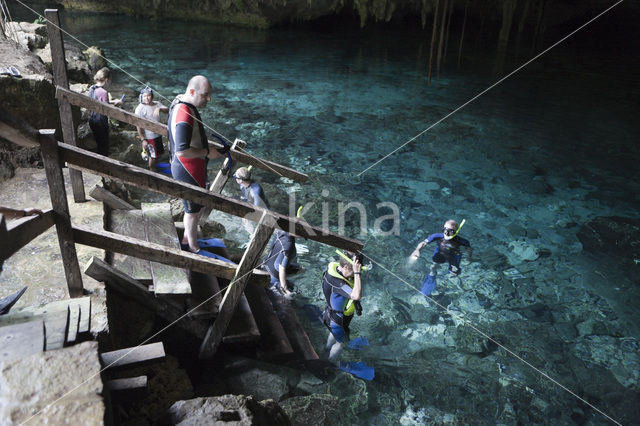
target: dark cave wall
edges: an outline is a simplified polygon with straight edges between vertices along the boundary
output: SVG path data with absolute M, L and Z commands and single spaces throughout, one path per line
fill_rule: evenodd
M 177 18 L 189 20 L 263 28 L 294 23 L 302 23 L 344 14 L 353 15 L 362 27 L 376 23 L 411 23 L 429 28 L 432 24 L 432 15 L 437 6 L 441 12 L 446 5 L 454 21 L 462 22 L 466 9 L 470 21 L 490 25 L 495 31 L 495 38 L 505 39 L 511 32 L 535 28 L 549 28 L 586 17 L 591 17 L 612 5 L 610 0 L 595 0 L 580 2 L 565 0 L 493 0 L 483 1 L 461 0 L 178 0 L 111 0 L 107 2 L 99 0 L 58 0 L 64 7 L 77 10 L 111 13 L 122 13 L 159 18 Z M 639 6 L 628 6 L 637 10 Z

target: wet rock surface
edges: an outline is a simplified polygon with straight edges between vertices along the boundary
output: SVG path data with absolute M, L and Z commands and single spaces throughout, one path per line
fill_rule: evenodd
M 164 424 L 174 424 L 187 426 L 192 425 L 218 424 L 241 425 L 262 425 L 287 426 L 292 424 L 278 404 L 271 400 L 258 401 L 255 397 L 240 395 L 225 395 L 216 397 L 204 397 L 183 401 L 176 401 L 169 410 L 169 415 Z

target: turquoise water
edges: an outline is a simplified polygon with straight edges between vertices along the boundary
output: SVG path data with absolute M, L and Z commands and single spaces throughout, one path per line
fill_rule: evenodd
M 633 240 L 627 251 L 587 248 L 578 236 L 597 217 L 638 218 L 640 185 L 638 181 L 638 111 L 637 50 L 619 42 L 611 20 L 603 20 L 537 60 L 363 174 L 364 170 L 496 82 L 526 59 L 493 76 L 492 52 L 466 51 L 460 69 L 455 68 L 457 45 L 454 41 L 439 81 L 427 86 L 428 37 L 393 30 L 381 31 L 279 29 L 267 32 L 174 22 L 158 23 L 113 16 L 66 15 L 62 25 L 86 43 L 102 46 L 109 58 L 141 82 L 151 82 L 156 91 L 170 99 L 182 91 L 192 74 L 205 74 L 213 83 L 212 103 L 201 112 L 205 123 L 229 137 L 245 139 L 250 152 L 310 174 L 310 183 L 301 186 L 264 173 L 256 173 L 277 211 L 290 212 L 284 192 L 295 192 L 296 204 L 313 203 L 305 218 L 319 226 L 327 216 L 331 229 L 339 231 L 338 202 L 358 201 L 366 207 L 367 217 L 364 235 L 354 209 L 346 214 L 345 234 L 362 239 L 373 269 L 365 274 L 364 314 L 352 321 L 353 336 L 366 336 L 371 346 L 360 351 L 345 350 L 343 360 L 363 361 L 376 367 L 376 378 L 361 388 L 357 399 L 343 398 L 344 423 L 374 424 L 473 423 L 607 424 L 606 417 L 589 407 L 585 401 L 626 425 L 638 421 L 640 362 L 638 339 L 639 253 Z M 417 292 L 429 265 L 430 248 L 423 250 L 422 258 L 411 265 L 407 258 L 417 243 L 440 228 L 447 218 L 468 220 L 461 232 L 474 246 L 473 262 L 463 261 L 461 278 L 447 277 L 442 266 L 433 300 Z M 319 279 L 329 259 L 338 259 L 332 248 L 302 240 L 309 251 L 298 256 L 308 272 L 294 279 L 299 292 L 294 301 L 318 353 L 322 355 L 326 330 L 304 319 L 304 304 L 322 305 Z M 389 235 L 390 220 L 376 227 L 375 219 L 394 210 L 376 207 L 383 202 L 397 205 L 399 235 Z M 130 76 L 117 71 L 115 83 L 135 89 L 141 88 Z M 333 394 L 342 398 L 344 390 L 334 386 Z

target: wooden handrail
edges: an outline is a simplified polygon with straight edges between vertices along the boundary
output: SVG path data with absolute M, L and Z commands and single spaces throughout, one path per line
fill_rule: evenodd
M 87 96 L 58 86 L 56 89 L 56 98 L 65 100 L 71 104 L 91 110 L 117 120 L 123 122 L 149 130 L 164 136 L 168 138 L 168 130 L 167 125 L 140 117 L 132 113 L 110 105 L 106 103 L 98 101 Z M 262 159 L 249 154 L 245 152 L 233 149 L 230 154 L 233 160 L 247 164 L 302 183 L 308 181 L 308 175 L 277 163 Z M 222 144 L 209 140 L 209 145 L 211 149 L 221 148 Z M 219 133 L 215 132 L 219 137 Z
M 99 175 L 108 177 L 145 189 L 178 198 L 185 198 L 205 206 L 209 206 L 220 211 L 257 222 L 265 210 L 252 204 L 221 195 L 212 193 L 200 187 L 184 183 L 163 175 L 133 165 L 108 158 L 61 142 L 57 142 L 61 159 L 76 168 L 86 170 Z M 362 250 L 363 244 L 359 240 L 348 238 L 324 229 L 309 225 L 306 221 L 286 216 L 279 213 L 267 210 L 274 218 L 279 228 L 305 238 L 311 239 L 338 248 L 353 251 Z
M 73 239 L 75 243 L 89 246 L 138 258 L 182 268 L 187 268 L 199 272 L 231 280 L 236 275 L 237 265 L 195 254 L 190 252 L 172 248 L 159 244 L 153 243 L 103 230 L 97 230 L 73 224 Z M 266 286 L 269 280 L 269 274 L 264 271 L 255 269 L 250 275 L 251 279 Z

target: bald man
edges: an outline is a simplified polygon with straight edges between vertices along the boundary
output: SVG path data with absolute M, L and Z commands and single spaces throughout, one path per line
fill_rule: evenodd
M 191 78 L 184 94 L 176 97 L 169 110 L 168 129 L 171 153 L 171 169 L 173 177 L 180 181 L 205 188 L 207 177 L 206 171 L 208 159 L 220 157 L 229 149 L 223 149 L 210 151 L 203 123 L 197 109 L 205 107 L 211 98 L 212 86 L 206 77 L 199 75 Z M 184 219 L 185 232 L 183 239 L 191 252 L 199 253 L 200 249 L 197 239 L 197 227 L 200 217 L 202 206 L 190 200 L 182 199 L 185 212 Z

